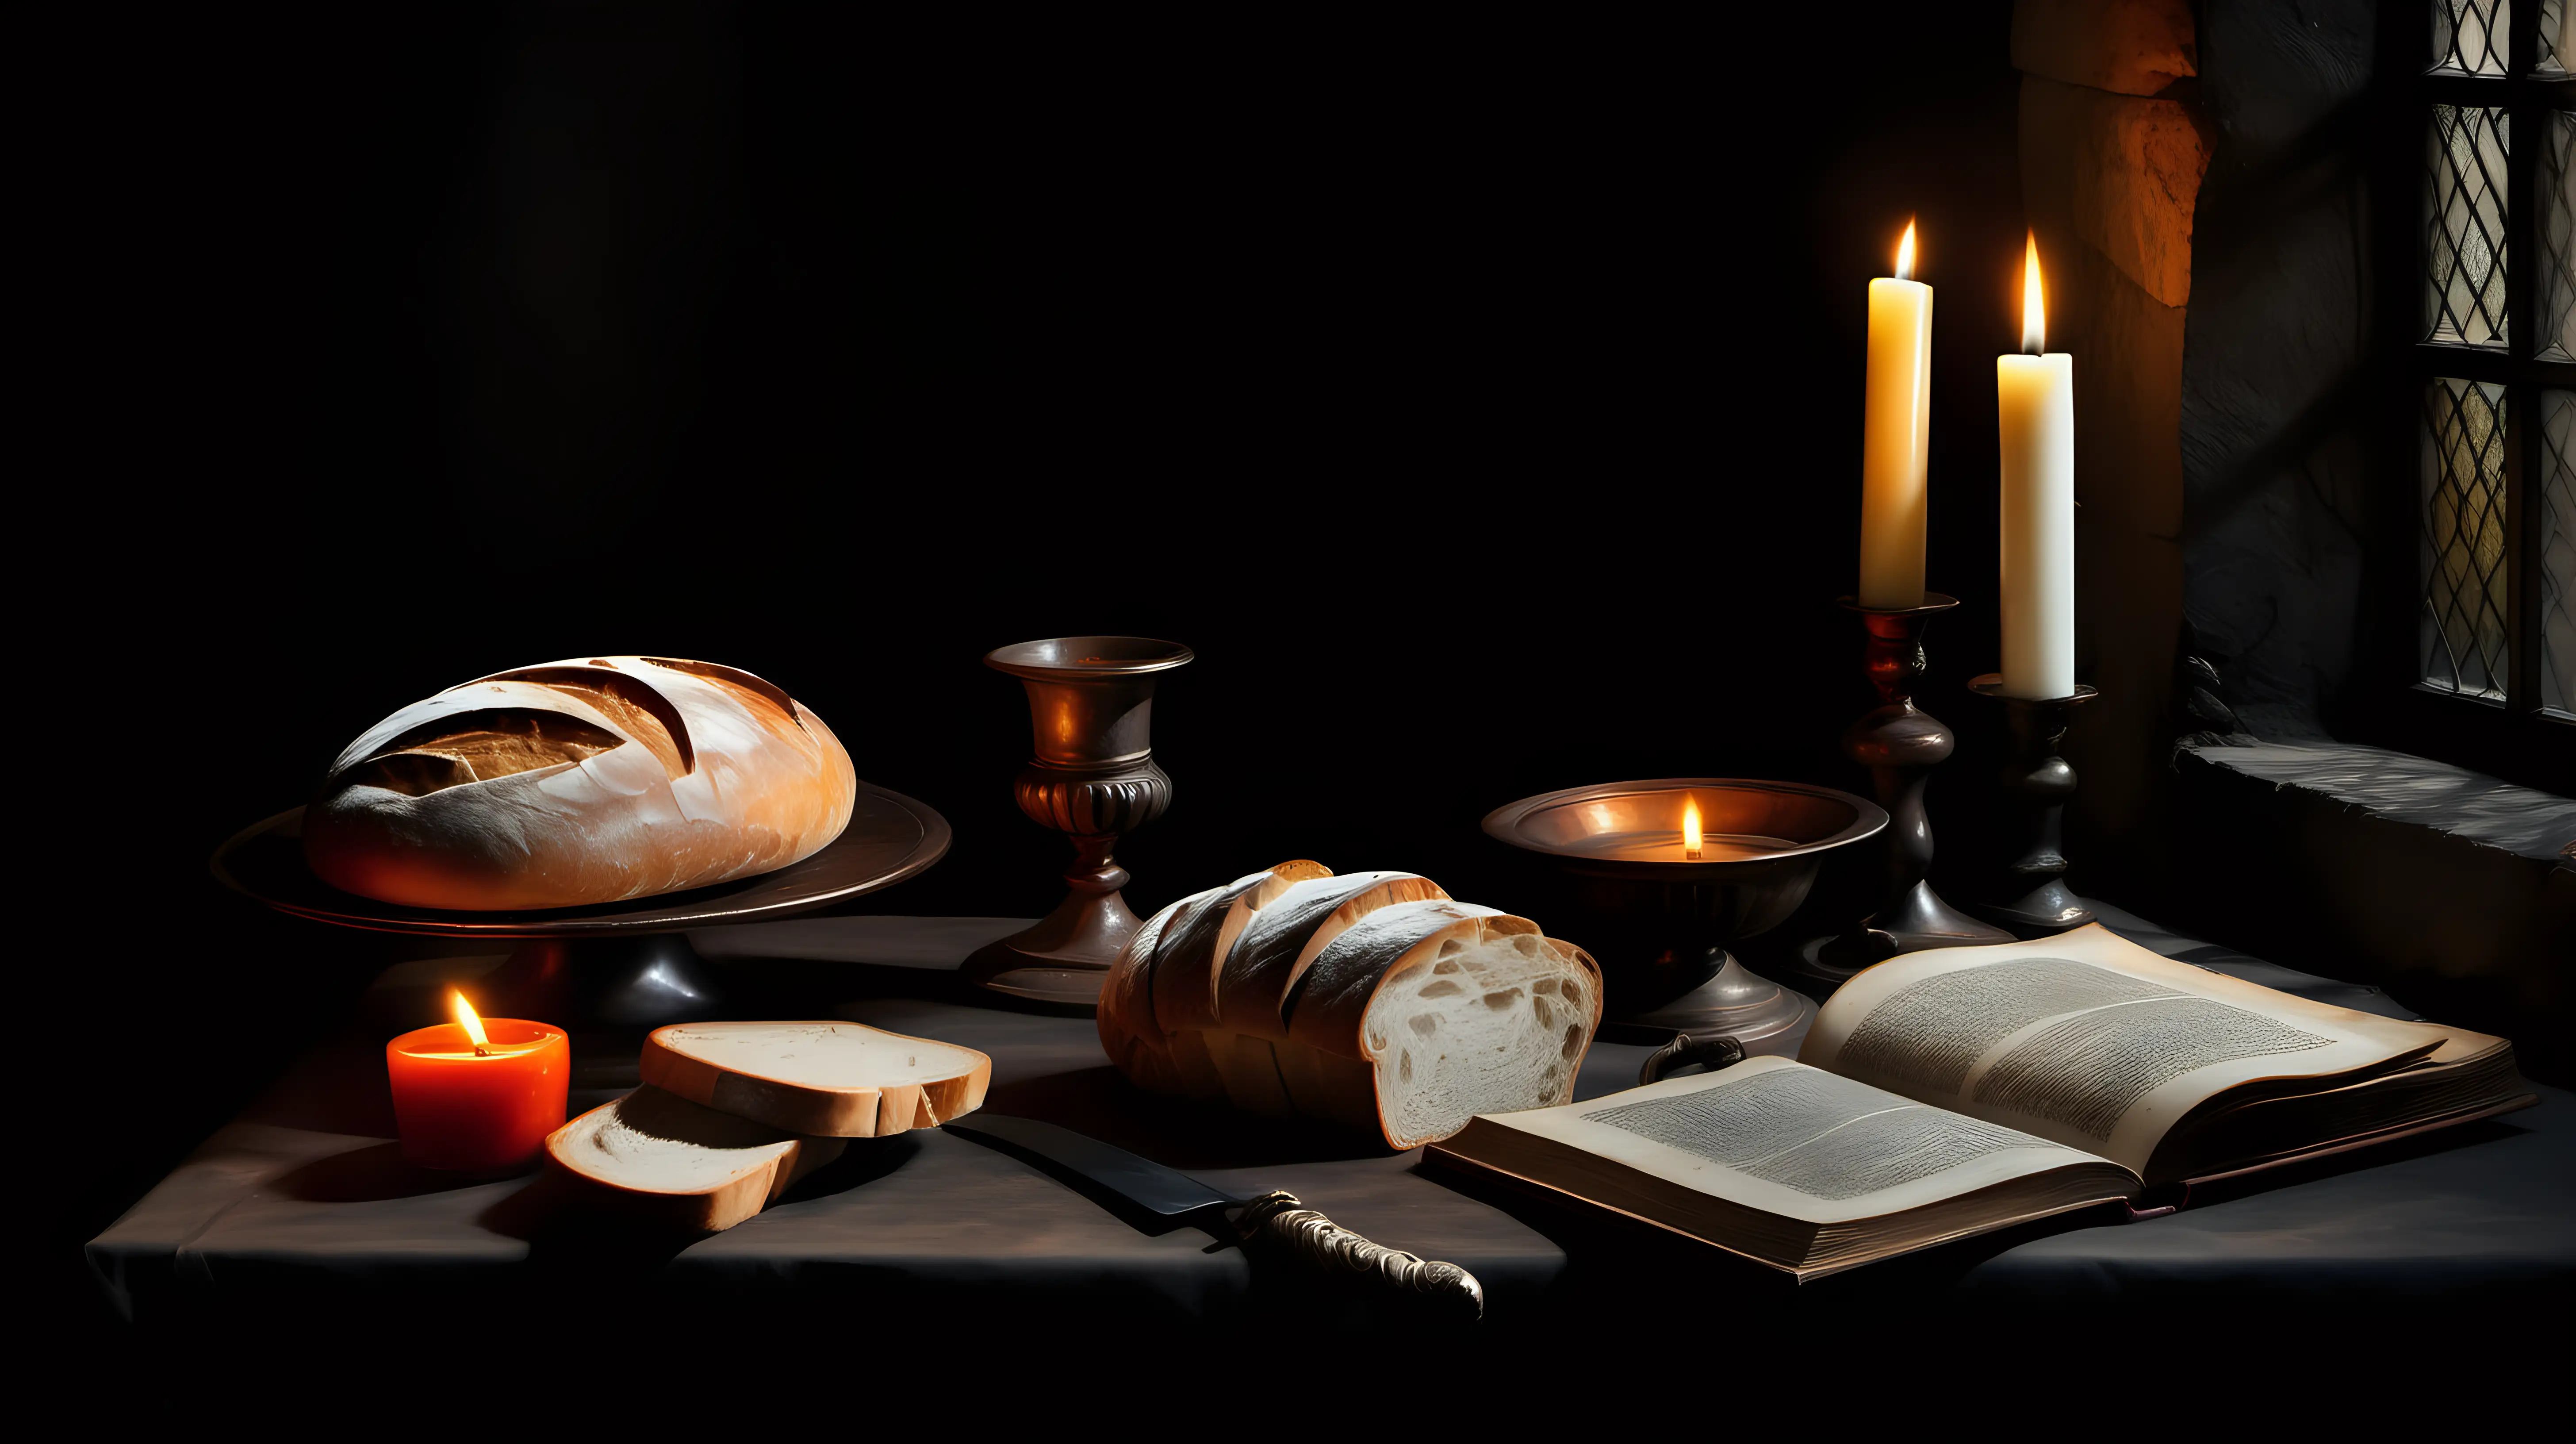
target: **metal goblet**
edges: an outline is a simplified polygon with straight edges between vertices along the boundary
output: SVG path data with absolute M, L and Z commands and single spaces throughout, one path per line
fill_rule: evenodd
M 1095 1008 L 1108 968 L 1141 924 L 1120 895 L 1130 876 L 1112 857 L 1117 839 L 1161 815 L 1172 801 L 1172 781 L 1151 759 L 1150 710 L 1158 675 L 1194 660 L 1191 648 L 1163 640 L 1120 636 L 1080 636 L 1025 642 L 994 650 L 985 664 L 1023 681 L 1032 715 L 1033 757 L 1015 778 L 1014 799 L 1029 819 L 1068 836 L 1077 858 L 1064 877 L 1069 893 L 1050 914 L 1029 928 L 981 949 L 967 959 L 960 972 L 975 986 L 1028 1003 L 1071 1011 Z

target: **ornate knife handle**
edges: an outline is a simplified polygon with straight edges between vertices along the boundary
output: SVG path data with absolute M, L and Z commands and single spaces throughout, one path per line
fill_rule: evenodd
M 1270 1191 L 1251 1200 L 1236 1222 L 1244 1240 L 1269 1239 L 1307 1264 L 1328 1273 L 1398 1291 L 1474 1319 L 1482 1317 L 1482 1287 L 1473 1275 L 1455 1264 L 1425 1260 L 1410 1253 L 1389 1249 L 1341 1226 L 1286 1191 Z
M 1684 1034 L 1676 1036 L 1646 1059 L 1639 1074 L 1639 1086 L 1655 1083 L 1671 1071 L 1694 1064 L 1705 1064 L 1712 1072 L 1742 1061 L 1746 1055 L 1742 1046 L 1734 1037 Z

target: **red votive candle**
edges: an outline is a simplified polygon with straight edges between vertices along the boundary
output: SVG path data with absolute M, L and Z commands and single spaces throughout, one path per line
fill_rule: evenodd
M 401 1035 L 386 1045 L 387 1064 L 402 1150 L 408 1161 L 425 1168 L 481 1172 L 515 1169 L 535 1160 L 547 1135 L 566 1121 L 569 1074 L 569 1040 L 562 1030 L 526 1020 L 497 1018 L 478 1020 L 487 1040 L 478 1044 L 461 1023 L 438 1024 Z

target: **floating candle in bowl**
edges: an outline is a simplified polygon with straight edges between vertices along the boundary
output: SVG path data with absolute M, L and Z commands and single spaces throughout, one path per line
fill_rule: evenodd
M 516 1019 L 480 1019 L 461 993 L 450 994 L 457 1021 L 423 1028 L 397 1037 L 386 1045 L 387 1066 L 403 1153 L 412 1163 L 429 1168 L 480 1172 L 508 1170 L 534 1161 L 547 1135 L 566 1121 L 569 1066 L 568 1035 L 548 1025 Z
M 1806 898 L 1826 854 L 1875 835 L 1887 826 L 1887 813 L 1866 800 L 1833 789 L 1751 779 L 1667 778 L 1571 789 L 1523 799 L 1489 815 L 1482 824 L 1488 836 L 1544 861 L 1560 895 L 1549 905 L 1604 969 L 1607 1008 L 1614 1017 L 1646 1026 L 1722 1031 L 1747 1042 L 1787 1033 L 1813 1012 L 1811 1002 L 1745 970 L 1727 945 L 1778 925 Z

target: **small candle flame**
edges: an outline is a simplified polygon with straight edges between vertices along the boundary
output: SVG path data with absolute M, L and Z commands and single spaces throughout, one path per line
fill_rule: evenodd
M 1910 218 L 1899 244 L 1894 273 L 1895 280 L 1913 280 L 1916 249 L 1916 233 L 1915 222 Z
M 480 1051 L 490 1040 L 479 1016 L 460 991 L 451 990 L 452 1011 L 470 1041 Z
M 1683 841 L 1686 860 L 1701 860 L 1703 851 L 1703 835 L 1701 815 L 1694 800 L 1686 803 L 1682 824 Z
M 2041 272 L 2034 233 L 2028 235 L 2026 246 L 2025 273 L 2023 285 L 2023 317 L 2022 350 L 2028 354 L 2043 354 L 2045 349 L 2045 313 Z

